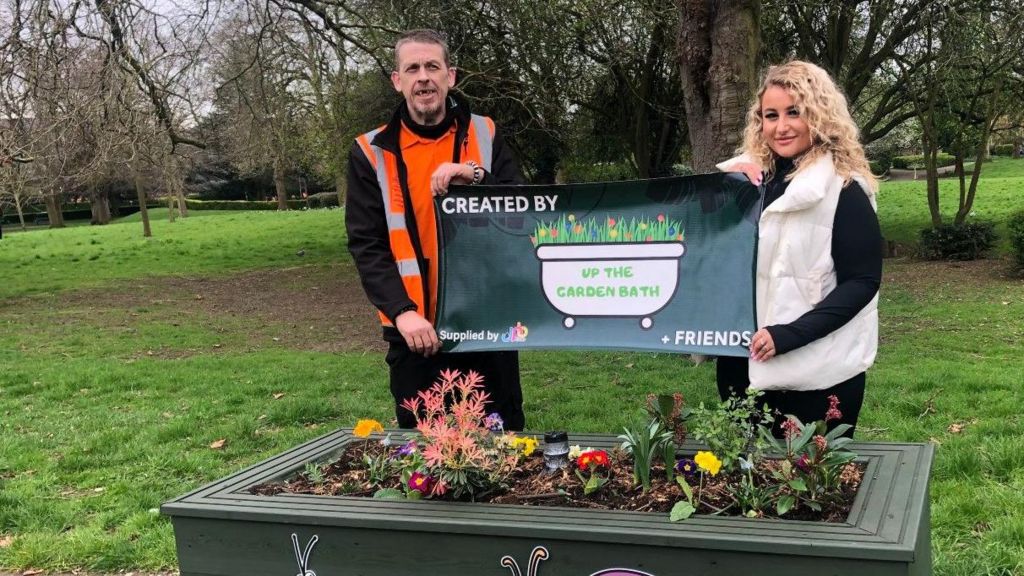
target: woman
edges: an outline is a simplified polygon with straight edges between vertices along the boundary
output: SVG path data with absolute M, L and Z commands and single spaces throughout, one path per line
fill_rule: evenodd
M 765 401 L 778 414 L 773 433 L 781 437 L 781 425 L 787 414 L 806 422 L 823 419 L 837 397 L 841 418 L 828 420 L 830 428 L 845 422 L 855 427 L 863 400 L 866 369 L 873 364 L 877 347 L 877 297 L 881 276 L 881 234 L 875 210 L 877 181 L 871 173 L 845 98 L 825 70 L 807 62 L 794 61 L 769 69 L 748 115 L 741 155 L 717 165 L 723 171 L 743 172 L 755 184 L 765 183 L 765 196 L 760 219 L 756 274 L 756 305 L 758 329 L 750 341 L 750 358 L 718 358 L 717 383 L 723 399 L 751 388 L 765 391 Z

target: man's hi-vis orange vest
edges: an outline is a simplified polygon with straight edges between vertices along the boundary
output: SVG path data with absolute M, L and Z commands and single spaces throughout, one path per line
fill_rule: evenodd
M 426 318 L 433 321 L 435 301 L 426 302 L 426 290 L 417 250 L 407 227 L 406 206 L 403 190 L 408 185 L 400 180 L 398 169 L 399 160 L 394 153 L 372 144 L 374 137 L 386 127 L 382 126 L 358 137 L 357 141 L 375 171 L 383 199 L 389 233 L 391 251 L 408 296 L 416 303 L 419 312 Z M 491 172 L 492 151 L 495 129 L 493 121 L 485 116 L 471 114 L 471 127 L 467 132 L 459 161 L 464 162 L 471 160 L 479 164 L 486 172 Z M 377 311 L 384 326 L 392 326 L 392 322 L 382 312 Z M 436 245 L 436 239 L 423 239 L 432 245 Z

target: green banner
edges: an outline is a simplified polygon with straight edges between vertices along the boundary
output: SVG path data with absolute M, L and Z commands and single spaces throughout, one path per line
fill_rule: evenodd
M 722 173 L 652 180 L 572 185 L 457 187 L 435 201 L 441 239 L 437 329 L 446 351 L 463 351 L 549 348 L 646 350 L 744 356 L 755 325 L 753 281 L 760 196 L 758 190 L 740 175 Z

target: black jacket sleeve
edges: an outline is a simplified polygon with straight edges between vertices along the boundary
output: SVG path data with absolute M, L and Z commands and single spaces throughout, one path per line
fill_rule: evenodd
M 481 184 L 493 185 L 500 184 L 523 184 L 524 180 L 511 149 L 505 142 L 500 130 L 496 126 L 492 147 L 492 163 L 490 172 L 485 171 Z
M 368 159 L 358 144 L 354 143 L 349 154 L 348 165 L 345 218 L 348 240 L 348 248 L 353 258 L 365 292 L 371 303 L 393 321 L 398 312 L 415 304 L 406 291 L 391 251 L 383 197 L 374 171 Z
M 881 282 L 882 266 L 881 248 L 882 242 L 879 222 L 867 196 L 857 182 L 852 182 L 842 190 L 835 213 L 831 250 L 837 277 L 837 286 L 811 310 L 790 324 L 770 326 L 766 328 L 771 335 L 778 355 L 808 344 L 829 334 L 846 324 L 868 304 L 878 291 Z

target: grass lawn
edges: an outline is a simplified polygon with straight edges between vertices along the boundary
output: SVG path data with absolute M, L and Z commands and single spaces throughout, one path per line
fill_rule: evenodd
M 341 211 L 201 213 L 170 225 L 164 216 L 153 219 L 154 238 L 142 239 L 139 222 L 15 234 L 0 241 L 0 332 L 0 569 L 154 570 L 175 567 L 171 523 L 156 512 L 161 502 L 316 436 L 366 417 L 387 421 L 393 417 L 381 352 L 355 345 L 351 326 L 359 322 L 326 297 L 331 278 L 353 275 L 344 243 Z M 1024 397 L 1018 389 L 1024 378 L 1024 281 L 1006 276 L 1004 261 L 946 264 L 887 260 L 881 302 L 881 342 L 858 432 L 859 440 L 934 441 L 938 447 L 932 482 L 932 538 L 936 575 L 1024 574 Z M 579 432 L 616 432 L 640 416 L 645 393 L 682 391 L 691 404 L 715 399 L 713 365 L 694 366 L 678 356 L 624 353 L 529 352 L 521 357 L 528 426 L 535 430 L 561 428 Z M 922 183 L 886 183 L 879 200 L 883 228 L 889 238 L 928 222 Z M 998 160 L 982 184 L 976 209 L 997 219 L 1024 205 L 1008 191 L 1024 184 L 1024 161 Z
M 1005 237 L 1006 231 L 1005 225 L 1011 214 L 1024 209 L 1024 159 L 1015 159 L 1004 157 L 995 157 L 984 165 L 972 212 L 972 219 L 993 221 L 997 223 L 997 233 L 1001 236 L 999 244 L 1002 250 L 1007 250 L 1009 245 Z M 904 245 L 917 245 L 921 230 L 931 226 L 931 217 L 928 209 L 925 180 L 911 181 L 893 181 L 884 183 L 878 197 L 878 210 L 884 237 Z M 941 178 L 940 183 L 940 205 L 945 221 L 952 221 L 959 204 L 959 178 Z

